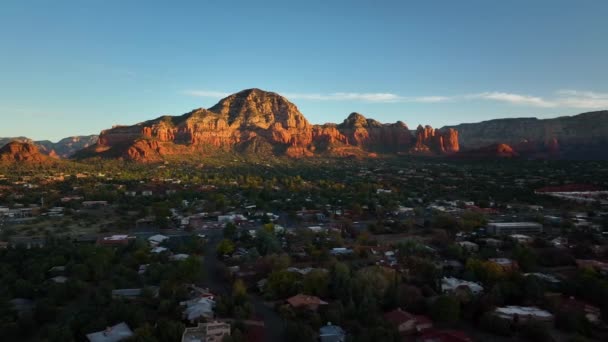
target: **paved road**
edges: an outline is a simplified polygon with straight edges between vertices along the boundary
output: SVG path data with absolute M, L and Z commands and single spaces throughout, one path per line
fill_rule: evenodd
M 233 286 L 224 279 L 221 268 L 221 262 L 219 261 L 215 252 L 217 246 L 222 239 L 222 231 L 218 229 L 204 231 L 208 238 L 207 249 L 204 260 L 204 264 L 205 282 L 212 292 L 223 295 L 229 294 Z M 255 316 L 262 318 L 265 324 L 266 336 L 266 341 L 273 342 L 278 342 L 283 341 L 283 335 L 284 327 L 282 318 L 273 310 L 266 305 L 261 297 L 253 294 L 249 295 L 255 311 Z

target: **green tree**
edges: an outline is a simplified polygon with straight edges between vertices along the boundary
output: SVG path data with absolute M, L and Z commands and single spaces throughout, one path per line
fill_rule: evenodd
M 305 293 L 321 297 L 325 297 L 328 295 L 329 277 L 328 272 L 321 270 L 317 269 L 310 272 L 304 276 L 303 283 L 303 290 Z
M 460 303 L 457 298 L 450 296 L 443 295 L 436 299 L 431 305 L 430 311 L 433 319 L 439 322 L 453 323 L 459 320 L 460 314 Z
M 235 224 L 231 222 L 227 222 L 223 230 L 223 235 L 225 239 L 234 240 L 236 239 L 237 235 L 237 228 Z
M 232 254 L 235 250 L 235 246 L 233 242 L 232 241 L 227 239 L 224 239 L 218 244 L 217 249 L 217 253 L 220 255 L 228 255 Z

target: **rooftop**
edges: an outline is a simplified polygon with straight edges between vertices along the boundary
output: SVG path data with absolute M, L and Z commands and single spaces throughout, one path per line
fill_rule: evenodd
M 111 327 L 109 327 L 102 331 L 91 333 L 86 335 L 88 340 L 91 342 L 116 342 L 124 340 L 132 336 L 133 332 L 126 323 L 122 322 Z

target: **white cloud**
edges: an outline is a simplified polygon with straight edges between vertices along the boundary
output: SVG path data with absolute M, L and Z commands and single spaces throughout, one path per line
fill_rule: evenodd
M 445 102 L 454 100 L 454 97 L 444 96 L 421 96 L 419 97 L 412 97 L 404 98 L 404 102 L 409 102 L 428 103 L 434 103 Z
M 565 90 L 561 90 L 557 92 L 559 99 L 559 103 L 561 106 L 573 108 L 578 108 L 601 109 L 608 108 L 608 93 L 600 93 L 589 91 Z
M 493 91 L 453 96 L 445 96 L 437 95 L 410 97 L 403 96 L 392 93 L 373 93 L 339 92 L 323 94 L 319 93 L 280 93 L 286 97 L 293 100 L 336 101 L 353 101 L 377 103 L 435 103 L 477 100 L 500 102 L 514 105 L 545 108 L 555 108 L 559 107 L 566 108 L 595 109 L 608 108 L 608 93 L 601 93 L 589 91 L 567 90 L 559 90 L 550 99 L 532 95 Z M 202 90 L 188 90 L 185 94 L 198 97 L 221 98 L 228 96 L 229 92 Z
M 332 101 L 354 101 L 377 102 L 398 102 L 402 100 L 401 96 L 389 93 L 363 93 L 341 92 L 324 94 L 312 93 L 285 93 L 286 98 L 311 100 Z
M 476 99 L 490 100 L 509 103 L 519 105 L 527 105 L 537 107 L 555 107 L 555 103 L 551 101 L 546 100 L 540 97 L 510 93 L 500 92 L 486 92 L 482 93 L 466 95 L 465 98 Z

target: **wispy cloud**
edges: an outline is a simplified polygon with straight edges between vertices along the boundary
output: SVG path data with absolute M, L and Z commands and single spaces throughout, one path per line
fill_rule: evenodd
M 465 94 L 464 98 L 469 99 L 474 99 L 491 100 L 501 102 L 506 102 L 511 104 L 520 105 L 525 105 L 537 107 L 555 107 L 555 103 L 552 102 L 539 97 L 511 93 L 499 92 L 484 92 L 482 93 L 466 95 Z
M 569 108 L 592 109 L 608 108 L 608 93 L 601 93 L 589 91 L 569 90 L 556 91 L 554 96 L 546 98 L 530 95 L 495 91 L 451 96 L 435 95 L 409 97 L 391 93 L 360 93 L 354 92 L 318 93 L 280 93 L 290 99 L 297 100 L 330 101 L 355 101 L 375 103 L 434 103 L 468 101 L 490 101 L 506 103 L 514 105 L 544 108 L 553 108 L 560 107 Z M 202 90 L 191 90 L 184 93 L 193 96 L 215 98 L 222 98 L 228 96 L 229 92 Z

